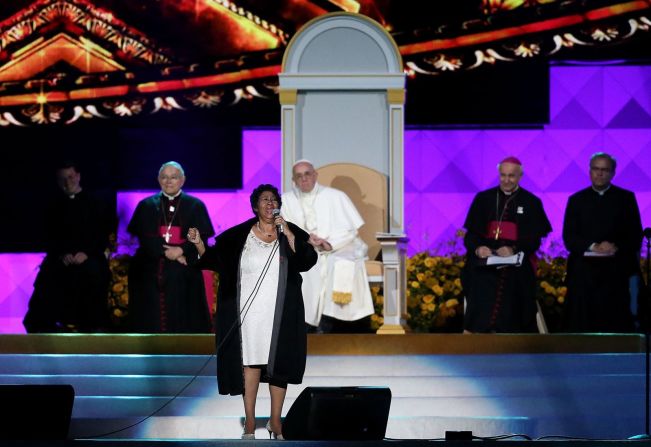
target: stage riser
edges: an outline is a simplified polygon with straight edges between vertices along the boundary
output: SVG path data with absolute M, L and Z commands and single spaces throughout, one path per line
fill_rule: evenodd
M 424 398 L 429 397 L 437 398 L 444 397 L 458 398 L 477 397 L 493 398 L 496 394 L 505 397 L 543 395 L 547 397 L 566 397 L 568 388 L 572 389 L 574 393 L 599 394 L 605 389 L 617 389 L 621 395 L 634 395 L 639 392 L 640 380 L 639 375 L 624 374 L 599 376 L 588 380 L 584 377 L 568 377 L 552 382 L 544 378 L 534 377 L 468 377 L 461 378 L 439 377 L 435 378 L 419 377 L 412 378 L 402 377 L 392 377 L 390 388 L 395 396 Z M 191 380 L 193 376 L 159 376 L 153 375 L 143 376 L 59 375 L 55 376 L 43 375 L 0 375 L 0 383 L 27 384 L 73 384 L 78 398 L 89 396 L 101 396 L 140 397 L 145 393 L 150 397 L 156 396 L 166 398 L 174 395 Z M 215 378 L 211 376 L 200 376 L 182 392 L 184 397 L 199 397 L 212 396 L 219 398 Z M 387 377 L 337 377 L 337 386 L 388 386 Z M 296 397 L 304 386 L 332 386 L 333 381 L 332 377 L 306 376 L 302 387 L 289 387 L 287 397 Z
M 635 418 L 643 401 L 639 395 L 630 394 L 616 397 L 596 395 L 591 398 L 584 397 L 580 402 L 572 402 L 573 396 L 549 398 L 536 396 L 512 398 L 505 397 L 479 398 L 412 398 L 392 397 L 391 414 L 396 417 L 436 416 L 465 417 L 512 417 L 521 415 L 532 419 L 543 418 L 565 420 L 579 418 L 583 416 L 596 418 L 610 413 L 614 419 L 623 418 Z M 162 406 L 169 399 L 164 397 L 118 398 L 99 398 L 77 397 L 73 411 L 73 417 L 113 418 L 145 416 Z M 158 413 L 159 416 L 236 416 L 242 413 L 241 398 L 216 398 L 178 398 Z M 257 413 L 266 416 L 269 412 L 269 399 L 261 392 L 257 406 Z M 287 400 L 288 408 L 294 400 L 290 396 Z M 616 410 L 617 414 L 611 414 Z
M 638 374 L 644 370 L 644 355 L 640 353 L 614 353 L 610 354 L 516 354 L 466 355 L 314 355 L 308 357 L 306 375 L 374 377 L 397 376 L 419 377 L 476 375 L 486 373 L 492 376 L 517 376 L 534 373 L 534 377 L 552 375 L 558 377 L 602 374 Z M 69 372 L 76 374 L 125 375 L 195 375 L 214 376 L 216 369 L 215 357 L 199 355 L 97 355 L 75 354 L 0 354 L 0 374 L 65 374 Z M 355 369 L 348 369 L 351 364 Z M 201 367 L 208 361 L 205 368 Z
M 442 438 L 447 430 L 470 430 L 481 436 L 494 436 L 512 432 L 525 433 L 530 436 L 556 435 L 618 439 L 644 432 L 644 355 L 637 353 L 611 354 L 377 355 L 313 355 L 308 357 L 305 380 L 301 386 L 290 386 L 284 411 L 288 410 L 302 389 L 307 386 L 388 386 L 393 393 L 387 436 L 394 438 Z M 191 380 L 194 374 L 200 374 L 180 397 L 142 424 L 111 437 L 130 438 L 189 438 L 202 439 L 238 437 L 241 432 L 242 397 L 219 396 L 214 375 L 215 359 L 204 355 L 152 355 L 6 354 L 0 356 L 0 384 L 72 384 L 76 391 L 71 436 L 76 438 L 106 432 L 129 425 L 149 415 L 162 406 Z M 269 411 L 268 387 L 262 385 L 256 410 L 262 427 Z

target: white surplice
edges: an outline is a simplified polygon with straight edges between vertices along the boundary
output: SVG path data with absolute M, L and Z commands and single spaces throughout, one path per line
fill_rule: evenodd
M 317 184 L 311 192 L 305 194 L 296 188 L 283 194 L 281 213 L 284 219 L 297 225 L 306 231 L 326 240 L 333 247 L 332 251 L 319 251 L 319 259 L 317 265 L 307 272 L 302 273 L 303 279 L 302 291 L 304 300 L 306 323 L 317 327 L 323 314 L 343 321 L 354 321 L 374 313 L 374 309 L 364 262 L 367 258 L 368 248 L 358 235 L 358 229 L 365 223 L 349 198 L 343 191 Z

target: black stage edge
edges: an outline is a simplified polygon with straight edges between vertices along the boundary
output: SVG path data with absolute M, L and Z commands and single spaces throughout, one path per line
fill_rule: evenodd
M 536 441 L 514 440 L 504 440 L 500 441 L 490 440 L 458 441 L 430 440 L 394 440 L 372 441 L 282 441 L 263 439 L 249 440 L 222 439 L 218 440 L 151 440 L 147 441 L 139 440 L 87 440 L 65 441 L 0 441 L 1 447 L 224 447 L 235 446 L 250 447 L 263 445 L 268 446 L 318 447 L 422 447 L 434 444 L 450 447 L 487 447 L 494 446 L 496 442 L 507 442 L 509 447 L 522 447 L 529 446 L 544 447 L 548 446 L 557 447 L 562 443 L 562 447 L 618 447 L 623 446 L 632 447 L 636 446 L 645 447 L 651 447 L 651 441 L 617 440 L 546 440 Z

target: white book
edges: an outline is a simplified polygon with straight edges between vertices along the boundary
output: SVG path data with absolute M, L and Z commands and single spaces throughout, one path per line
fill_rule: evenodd
M 521 251 L 510 256 L 503 257 L 501 256 L 489 256 L 486 260 L 486 265 L 489 266 L 509 266 L 507 265 L 516 266 L 520 266 L 524 258 L 524 253 Z
M 595 252 L 591 251 L 585 251 L 583 255 L 585 257 L 610 257 L 614 256 L 614 254 L 604 253 Z

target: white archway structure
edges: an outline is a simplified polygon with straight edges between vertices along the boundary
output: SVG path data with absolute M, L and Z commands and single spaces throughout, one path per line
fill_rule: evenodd
M 404 333 L 405 297 L 405 286 L 404 189 L 403 173 L 405 76 L 401 56 L 393 39 L 378 23 L 363 15 L 348 13 L 335 13 L 321 16 L 309 22 L 292 38 L 284 55 L 280 80 L 281 123 L 282 133 L 282 184 L 284 191 L 292 187 L 291 170 L 294 161 L 305 158 L 311 160 L 316 167 L 332 163 L 354 163 L 370 167 L 385 174 L 389 182 L 388 220 L 384 225 L 386 234 L 379 234 L 377 238 L 381 241 L 384 269 L 384 324 L 379 333 Z

